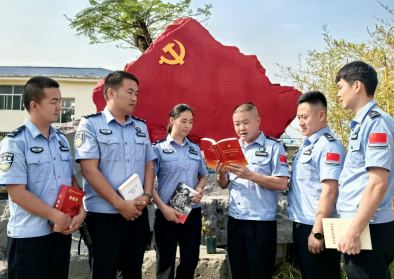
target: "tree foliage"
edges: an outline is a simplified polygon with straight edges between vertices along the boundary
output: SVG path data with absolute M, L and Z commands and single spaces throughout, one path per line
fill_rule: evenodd
M 342 107 L 337 96 L 338 91 L 335 81 L 335 77 L 341 67 L 350 62 L 361 60 L 373 66 L 378 73 L 379 83 L 375 95 L 375 99 L 380 107 L 392 116 L 394 111 L 394 40 L 393 33 L 394 23 L 387 20 L 379 20 L 383 25 L 376 25 L 373 31 L 367 29 L 370 36 L 369 41 L 360 43 L 350 42 L 343 39 L 339 40 L 333 39 L 328 30 L 326 24 L 323 28 L 323 37 L 327 46 L 322 51 L 314 50 L 308 51 L 305 60 L 300 54 L 297 68 L 280 65 L 281 73 L 276 75 L 292 82 L 296 88 L 303 92 L 314 90 L 318 90 L 324 93 L 327 99 L 328 105 L 328 122 L 332 130 L 342 141 L 347 147 L 350 130 L 349 125 L 354 116 L 353 111 L 345 111 Z
M 190 9 L 191 0 L 182 0 L 176 4 L 164 3 L 159 0 L 90 0 L 90 7 L 84 9 L 77 14 L 74 19 L 66 17 L 70 22 L 70 27 L 77 30 L 77 35 L 87 36 L 90 40 L 90 44 L 94 44 L 112 42 L 121 42 L 116 47 L 125 48 L 138 49 L 143 53 L 164 29 L 166 25 L 171 24 L 175 19 L 189 17 L 202 17 L 201 22 L 206 21 L 211 15 L 210 10 L 212 7 L 211 3 L 202 8 L 198 8 L 196 12 Z

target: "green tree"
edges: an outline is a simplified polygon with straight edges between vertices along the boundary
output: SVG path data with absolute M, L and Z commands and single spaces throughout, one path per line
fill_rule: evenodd
M 172 23 L 175 19 L 189 17 L 202 17 L 201 22 L 208 20 L 211 14 L 210 11 L 213 5 L 209 4 L 202 8 L 198 8 L 196 12 L 189 8 L 192 0 L 182 0 L 176 4 L 164 3 L 159 0 L 90 0 L 90 7 L 82 10 L 73 18 L 69 18 L 65 16 L 70 22 L 70 27 L 77 30 L 77 35 L 82 35 L 89 38 L 90 44 L 94 44 L 112 42 L 121 42 L 116 47 L 125 48 L 138 49 L 143 53 L 163 30 L 167 25 Z

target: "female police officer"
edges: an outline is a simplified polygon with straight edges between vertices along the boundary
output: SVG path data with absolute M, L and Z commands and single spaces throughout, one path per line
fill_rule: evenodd
M 157 258 L 157 278 L 174 278 L 174 271 L 177 246 L 178 241 L 180 248 L 181 262 L 177 269 L 177 278 L 193 278 L 195 269 L 198 263 L 201 232 L 201 206 L 200 201 L 203 195 L 202 191 L 206 184 L 206 177 L 207 171 L 205 166 L 198 146 L 186 137 L 193 125 L 193 113 L 191 108 L 187 105 L 183 104 L 178 104 L 171 110 L 169 124 L 167 129 L 168 135 L 167 137 L 154 143 L 154 150 L 158 158 L 154 162 L 155 170 L 158 181 L 158 191 L 153 192 L 154 201 L 157 207 L 154 227 L 156 256 Z M 193 208 L 184 224 L 179 224 L 177 217 L 182 215 L 174 209 L 166 206 L 179 181 L 196 190 L 198 193 L 194 195 L 194 201 L 196 204 Z

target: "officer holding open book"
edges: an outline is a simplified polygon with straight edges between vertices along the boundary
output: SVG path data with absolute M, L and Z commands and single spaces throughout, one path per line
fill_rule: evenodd
M 261 119 L 258 114 L 257 108 L 250 102 L 236 107 L 233 113 L 233 119 L 235 130 L 240 138 L 239 143 L 249 165 L 245 166 L 234 164 L 225 166 L 231 171 L 227 173 L 225 167 L 218 162 L 216 168 L 218 185 L 223 189 L 230 187 L 230 204 L 228 225 L 227 229 L 228 233 L 228 252 L 232 275 L 233 279 L 258 278 L 267 278 L 271 279 L 275 263 L 277 231 L 276 214 L 278 190 L 286 190 L 289 172 L 284 148 L 278 140 L 265 136 L 259 129 Z
M 22 97 L 24 106 L 29 114 L 24 124 L 6 136 L 0 143 L 0 184 L 6 184 L 9 195 L 9 201 L 10 217 L 7 228 L 7 234 L 8 278 L 25 278 L 50 279 L 55 278 L 68 279 L 71 243 L 71 234 L 79 229 L 85 217 L 85 212 L 82 207 L 72 219 L 66 214 L 54 208 L 61 186 L 65 185 L 80 189 L 75 177 L 69 143 L 65 136 L 56 130 L 51 124 L 57 121 L 62 108 L 61 104 L 62 98 L 58 83 L 52 79 L 45 77 L 36 77 L 29 80 L 25 86 Z M 53 222 L 53 228 L 50 228 L 49 221 Z
M 84 202 L 88 212 L 86 222 L 94 245 L 90 251 L 90 265 L 93 278 L 111 279 L 116 277 L 118 271 L 123 278 L 142 278 L 141 269 L 145 250 L 149 241 L 150 233 L 147 205 L 153 201 L 152 194 L 154 178 L 153 161 L 156 157 L 150 142 L 147 128 L 145 121 L 130 115 L 133 111 L 136 104 L 138 91 L 138 80 L 132 75 L 123 71 L 115 71 L 107 76 L 104 87 L 104 94 L 107 104 L 103 112 L 87 116 L 81 120 L 75 138 L 76 161 L 81 164 L 85 194 Z M 144 194 L 134 200 L 125 200 L 120 197 L 118 189 L 128 178 L 137 173 L 144 188 Z
M 348 151 L 343 170 L 339 178 L 339 192 L 337 208 L 340 218 L 354 218 L 347 232 L 341 238 L 338 243 L 338 250 L 343 253 L 344 264 L 345 270 L 349 279 L 364 278 L 373 278 L 386 279 L 390 278 L 389 266 L 394 259 L 394 228 L 392 202 L 394 195 L 394 119 L 380 108 L 374 100 L 374 94 L 378 83 L 377 72 L 369 65 L 359 60 L 348 64 L 341 68 L 336 77 L 336 81 L 338 89 L 338 96 L 344 109 L 353 111 L 355 116 L 350 125 L 351 131 L 349 139 Z M 372 250 L 361 250 L 360 234 L 369 223 L 372 246 Z
M 295 247 L 296 255 L 303 279 L 341 279 L 340 254 L 337 250 L 325 249 L 322 218 L 339 218 L 335 208 L 338 191 L 338 181 L 346 155 L 346 150 L 342 143 L 331 132 L 327 124 L 327 102 L 325 96 L 320 92 L 314 91 L 302 94 L 297 101 L 297 118 L 304 137 L 302 144 L 293 158 L 290 185 L 290 189 L 288 193 L 288 217 L 293 223 L 293 242 Z
M 206 177 L 207 171 L 198 145 L 186 137 L 193 125 L 193 111 L 187 104 L 180 104 L 171 109 L 167 131 L 169 136 L 153 144 L 157 158 L 154 162 L 158 183 L 158 190 L 154 192 L 154 201 L 157 208 L 155 214 L 156 218 L 154 228 L 156 257 L 157 261 L 156 278 L 165 279 L 174 278 L 177 246 L 179 243 L 180 255 L 180 264 L 176 271 L 176 278 L 189 279 L 194 278 L 194 273 L 198 263 L 201 237 L 201 205 L 200 201 L 203 196 L 203 190 L 206 184 Z

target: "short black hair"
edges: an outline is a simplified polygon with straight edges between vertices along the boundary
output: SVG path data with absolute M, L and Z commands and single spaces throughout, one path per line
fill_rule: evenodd
M 123 85 L 123 79 L 127 79 L 134 80 L 139 86 L 139 82 L 137 78 L 133 75 L 125 71 L 114 71 L 107 76 L 105 80 L 104 87 L 104 96 L 107 101 L 108 99 L 108 89 L 112 88 L 112 89 L 116 91 L 117 90 Z
M 257 108 L 253 103 L 249 102 L 250 103 L 239 104 L 241 105 L 236 106 L 233 112 L 233 115 L 237 113 L 244 112 L 248 112 L 252 114 L 253 113 L 257 116 L 259 116 Z
M 377 73 L 373 67 L 366 63 L 362 61 L 354 61 L 342 67 L 337 74 L 335 79 L 337 84 L 341 79 L 345 80 L 351 87 L 355 81 L 359 81 L 363 83 L 365 87 L 366 91 L 368 97 L 374 97 L 375 90 L 378 84 L 378 80 Z
M 23 105 L 29 113 L 30 109 L 30 103 L 33 101 L 40 103 L 46 96 L 44 90 L 46 88 L 59 88 L 59 84 L 54 80 L 48 77 L 42 76 L 38 76 L 40 77 L 33 77 L 26 83 L 22 96 Z
M 307 103 L 311 105 L 323 105 L 326 111 L 327 109 L 327 102 L 326 98 L 322 92 L 318 91 L 310 91 L 303 94 L 299 97 L 297 101 L 297 105 L 299 105 L 303 103 Z

